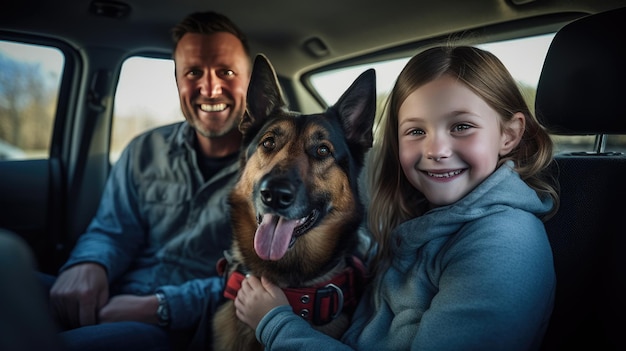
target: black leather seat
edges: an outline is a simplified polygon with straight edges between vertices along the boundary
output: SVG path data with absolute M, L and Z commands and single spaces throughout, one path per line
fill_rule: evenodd
M 543 344 L 542 350 L 565 350 L 578 349 L 601 350 L 626 350 L 626 223 L 626 155 L 609 150 L 596 150 L 599 152 L 559 154 L 555 156 L 556 164 L 554 169 L 559 180 L 561 191 L 561 204 L 558 213 L 545 224 L 553 250 L 557 282 L 555 308 Z M 546 57 L 537 90 L 536 115 L 552 134 L 573 135 L 589 135 L 626 134 L 626 58 L 623 34 L 626 30 L 626 7 L 585 17 L 563 27 L 554 38 Z

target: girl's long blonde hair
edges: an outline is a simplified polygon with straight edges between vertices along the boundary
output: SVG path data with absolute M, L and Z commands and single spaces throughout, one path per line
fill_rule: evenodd
M 378 268 L 390 255 L 388 242 L 391 231 L 404 221 L 423 214 L 425 210 L 426 200 L 423 195 L 410 184 L 403 173 L 399 160 L 398 135 L 398 113 L 401 105 L 407 97 L 419 87 L 446 74 L 456 77 L 498 113 L 503 123 L 509 120 L 517 112 L 524 113 L 526 124 L 522 139 L 517 147 L 499 160 L 498 167 L 507 160 L 513 160 L 516 170 L 524 181 L 542 197 L 549 196 L 555 201 L 552 211 L 544 215 L 543 221 L 552 216 L 558 208 L 558 185 L 547 169 L 552 161 L 553 144 L 549 135 L 538 122 L 528 107 L 515 81 L 501 61 L 492 53 L 470 46 L 445 45 L 428 49 L 414 56 L 407 64 L 399 75 L 379 120 L 376 124 L 374 146 L 368 155 L 367 182 L 370 197 L 369 201 L 368 222 L 369 228 L 378 246 L 372 267 Z

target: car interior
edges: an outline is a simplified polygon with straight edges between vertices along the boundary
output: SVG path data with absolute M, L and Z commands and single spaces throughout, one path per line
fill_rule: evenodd
M 126 71 L 138 70 L 145 60 L 135 66 L 126 65 L 134 58 L 149 59 L 165 66 L 165 76 L 173 81 L 171 28 L 187 14 L 211 9 L 229 16 L 248 36 L 252 53 L 263 53 L 272 61 L 291 108 L 306 113 L 319 112 L 333 103 L 332 87 L 341 92 L 353 78 L 369 67 L 377 67 L 377 79 L 392 82 L 399 70 L 386 74 L 378 63 L 403 63 L 417 52 L 446 41 L 475 45 L 515 43 L 494 54 L 514 56 L 523 68 L 537 57 L 537 79 L 531 84 L 521 84 L 541 124 L 551 133 L 557 145 L 552 170 L 560 185 L 560 210 L 545 223 L 553 252 L 557 283 L 555 306 L 541 350 L 597 349 L 602 350 L 625 350 L 626 340 L 620 333 L 626 322 L 626 222 L 620 217 L 626 214 L 626 113 L 621 99 L 626 97 L 626 71 L 623 34 L 626 28 L 626 0 L 498 0 L 390 1 L 366 3 L 357 0 L 271 3 L 243 0 L 216 3 L 193 0 L 179 2 L 163 0 L 68 0 L 61 2 L 26 0 L 4 4 L 0 16 L 0 228 L 14 232 L 28 242 L 40 271 L 55 274 L 95 213 L 109 171 L 119 150 L 115 132 L 121 128 L 129 139 L 141 131 L 164 122 L 144 111 L 167 114 L 156 92 L 162 85 L 128 75 Z M 132 83 L 147 83 L 126 97 L 133 102 L 145 99 L 148 110 L 135 110 L 122 117 L 122 81 L 127 79 Z M 539 54 L 514 40 L 547 37 L 544 53 Z M 168 92 L 177 110 L 177 94 L 173 85 Z M 60 68 L 49 74 L 47 61 L 52 61 Z M 387 91 L 381 89 L 379 97 L 382 107 Z M 30 51 L 32 47 L 54 49 L 49 51 Z M 172 120 L 183 120 L 178 110 Z M 52 75 L 54 88 L 48 86 Z

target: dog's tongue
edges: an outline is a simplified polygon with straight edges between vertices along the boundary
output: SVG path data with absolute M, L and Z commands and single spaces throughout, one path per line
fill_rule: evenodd
M 255 251 L 260 258 L 266 260 L 279 260 L 284 256 L 288 249 L 293 233 L 298 221 L 296 220 L 286 220 L 285 218 L 269 214 L 264 214 L 262 221 L 256 231 L 254 242 Z

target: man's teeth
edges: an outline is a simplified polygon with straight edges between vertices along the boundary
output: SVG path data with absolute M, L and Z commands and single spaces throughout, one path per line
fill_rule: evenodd
M 225 110 L 227 108 L 227 104 L 222 103 L 220 104 L 201 104 L 200 107 L 201 110 L 207 112 L 217 112 Z
M 455 171 L 443 173 L 434 173 L 428 172 L 428 174 L 430 177 L 441 178 L 447 178 L 460 174 L 462 170 L 455 170 Z

